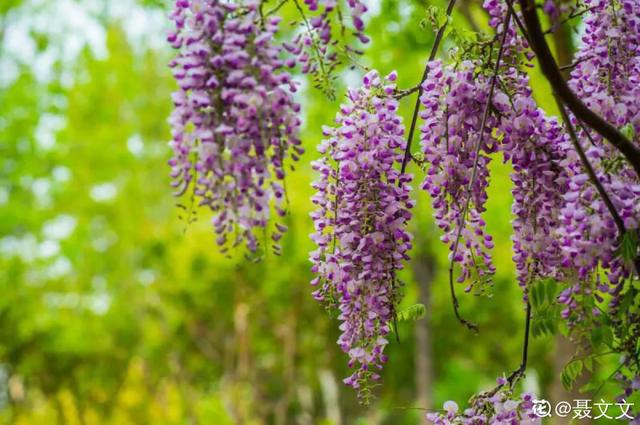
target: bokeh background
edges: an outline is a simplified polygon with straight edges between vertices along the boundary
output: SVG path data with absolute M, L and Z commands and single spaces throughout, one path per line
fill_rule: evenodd
M 413 260 L 402 273 L 406 304 L 425 303 L 428 313 L 420 321 L 399 323 L 399 341 L 388 346 L 390 359 L 374 402 L 366 408 L 358 404 L 353 391 L 340 382 L 348 374 L 345 356 L 336 344 L 338 323 L 311 298 L 309 263 L 312 161 L 322 125 L 331 123 L 347 84 L 357 82 L 362 71 L 344 69 L 337 78 L 337 101 L 330 101 L 303 81 L 299 97 L 304 106 L 303 140 L 308 151 L 288 182 L 291 211 L 281 257 L 269 256 L 258 264 L 245 261 L 241 253 L 228 258 L 218 253 L 207 210 L 176 208 L 168 178 L 170 93 L 175 86 L 167 65 L 173 53 L 165 42 L 170 1 L 128 0 L 0 0 L 0 423 L 30 425 L 67 424 L 159 425 L 198 424 L 422 424 L 425 409 L 440 408 L 450 398 L 462 405 L 474 392 L 493 386 L 496 377 L 519 366 L 525 313 L 511 263 L 509 169 L 495 160 L 487 216 L 489 229 L 495 237 L 497 273 L 491 297 L 460 296 L 462 313 L 480 325 L 480 335 L 469 334 L 453 317 L 447 283 L 447 253 L 430 218 L 429 200 L 416 189 L 418 203 L 411 229 L 416 238 Z M 401 88 L 417 84 L 435 34 L 427 17 L 444 1 L 386 0 L 372 2 L 367 27 L 373 41 L 360 61 L 385 73 L 397 69 Z M 565 392 L 556 378 L 573 349 L 562 337 L 534 339 L 530 348 L 530 368 L 522 387 L 547 398 L 566 399 L 581 398 Z M 452 21 L 459 32 L 486 28 L 486 17 L 477 2 L 461 1 Z M 552 108 L 549 91 L 535 69 L 531 72 L 541 105 Z M 454 46 L 456 34 L 449 33 L 440 52 L 445 59 Z M 403 115 L 408 118 L 415 98 L 403 100 Z M 570 58 L 571 35 L 558 42 Z M 614 394 L 604 387 L 602 397 L 611 400 Z M 593 373 L 608 373 L 606 363 Z M 412 165 L 418 183 L 422 172 Z

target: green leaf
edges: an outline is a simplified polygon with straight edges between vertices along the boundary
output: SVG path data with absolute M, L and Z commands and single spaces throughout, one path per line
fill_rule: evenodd
M 589 382 L 580 387 L 579 392 L 584 393 L 588 392 L 592 392 L 596 390 L 600 387 L 600 383 L 596 381 L 592 382 Z
M 530 291 L 530 297 L 531 305 L 533 309 L 533 311 L 536 311 L 539 307 L 541 303 L 540 291 L 540 287 L 541 286 L 536 283 L 534 283 Z
M 638 250 L 638 238 L 637 229 L 632 229 L 634 230 L 629 230 L 623 235 L 621 243 L 617 251 L 617 255 L 627 262 L 633 262 L 637 256 Z
M 529 297 L 532 309 L 532 334 L 534 337 L 548 335 L 552 335 L 556 333 L 558 328 L 558 324 L 559 310 L 556 301 L 556 296 L 559 285 L 554 279 L 546 278 L 530 284 Z
M 556 303 L 556 296 L 558 288 L 558 283 L 553 279 L 547 278 L 535 282 L 531 285 L 529 294 L 532 307 L 534 312 L 538 310 L 543 310 Z
M 577 378 L 581 375 L 583 368 L 583 362 L 581 359 L 577 359 L 570 362 L 566 365 L 561 373 L 561 380 L 564 387 L 568 390 L 572 388 L 573 384 Z
M 632 123 L 628 123 L 620 129 L 623 134 L 629 139 L 633 140 L 635 137 L 635 129 Z
M 583 360 L 584 368 L 589 371 L 593 371 L 593 359 L 590 355 L 589 357 L 587 357 Z
M 603 328 L 601 327 L 596 327 L 591 330 L 591 343 L 594 348 L 600 346 L 603 342 Z
M 426 23 L 428 22 L 432 28 L 436 31 L 445 25 L 449 23 L 450 18 L 446 13 L 444 8 L 432 5 L 425 8 L 426 18 L 425 17 L 426 22 L 421 22 L 421 26 L 426 27 Z
M 547 302 L 551 305 L 555 303 L 556 301 L 557 292 L 558 288 L 558 284 L 554 279 L 548 278 L 550 279 L 546 279 L 546 296 Z
M 426 313 L 426 307 L 422 304 L 414 304 L 400 311 L 396 315 L 397 321 L 416 321 L 424 317 Z

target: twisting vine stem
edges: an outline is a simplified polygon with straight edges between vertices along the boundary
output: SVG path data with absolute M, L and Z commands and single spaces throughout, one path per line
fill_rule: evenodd
M 572 112 L 578 118 L 610 142 L 626 159 L 633 167 L 637 175 L 640 176 L 640 149 L 635 145 L 621 132 L 584 104 L 568 86 L 562 75 L 546 41 L 538 16 L 534 0 L 519 0 L 522 15 L 530 46 L 538 59 L 542 72 L 557 96 Z
M 525 326 L 523 347 L 521 364 L 507 379 L 507 380 L 512 388 L 519 378 L 523 376 L 527 368 L 530 331 L 531 318 L 532 314 L 531 309 L 531 305 L 529 300 L 527 300 L 526 307 L 526 313 Z

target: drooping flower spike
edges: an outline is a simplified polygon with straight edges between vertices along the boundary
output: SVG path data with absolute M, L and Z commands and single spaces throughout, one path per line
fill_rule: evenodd
M 179 88 L 173 95 L 174 110 L 170 118 L 174 156 L 170 161 L 175 186 L 180 194 L 191 193 L 200 204 L 208 206 L 214 213 L 213 220 L 219 246 L 226 246 L 230 237 L 233 246 L 244 242 L 250 251 L 256 251 L 272 214 L 272 205 L 280 216 L 285 215 L 284 194 L 285 160 L 296 160 L 303 151 L 298 135 L 300 106 L 293 101 L 292 93 L 297 90 L 289 74 L 283 70 L 282 49 L 274 41 L 279 22 L 279 18 L 271 17 L 262 22 L 256 1 L 239 4 L 217 0 L 178 0 L 171 16 L 177 29 L 167 39 L 179 53 L 170 65 Z M 280 237 L 285 226 L 277 224 L 270 236 L 275 243 Z
M 445 234 L 440 239 L 448 245 L 453 261 L 461 265 L 462 271 L 458 282 L 469 282 L 468 291 L 475 285 L 480 290 L 490 281 L 495 269 L 489 252 L 493 245 L 492 237 L 486 233 L 485 222 L 482 217 L 487 199 L 486 189 L 488 185 L 490 155 L 497 147 L 497 142 L 489 130 L 495 125 L 495 118 L 490 118 L 485 127 L 483 145 L 478 148 L 483 112 L 489 96 L 489 79 L 474 73 L 475 63 L 465 62 L 457 69 L 445 66 L 439 61 L 430 62 L 428 77 L 423 84 L 421 142 L 422 152 L 429 169 L 421 187 L 432 196 L 435 222 Z M 471 182 L 475 166 L 475 180 Z M 472 191 L 467 189 L 472 182 Z
M 344 382 L 358 390 L 361 398 L 366 401 L 369 396 L 371 382 L 379 379 L 379 371 L 387 359 L 383 353 L 395 315 L 396 305 L 399 299 L 399 284 L 395 272 L 402 268 L 411 247 L 411 237 L 406 228 L 413 202 L 409 197 L 411 176 L 399 172 L 405 145 L 403 124 L 398 114 L 398 102 L 394 97 L 396 73 L 392 73 L 383 79 L 374 70 L 364 76 L 362 88 L 349 90 L 347 103 L 342 105 L 336 119 L 337 127 L 325 127 L 324 134 L 327 138 L 320 145 L 319 150 L 323 156 L 312 165 L 321 177 L 313 185 L 317 192 L 312 199 L 318 208 L 312 215 L 316 232 L 311 236 L 319 248 L 311 253 L 312 269 L 317 275 L 312 284 L 318 288 L 314 293 L 315 298 L 338 308 L 341 334 L 337 344 L 350 356 L 349 366 L 356 369 Z

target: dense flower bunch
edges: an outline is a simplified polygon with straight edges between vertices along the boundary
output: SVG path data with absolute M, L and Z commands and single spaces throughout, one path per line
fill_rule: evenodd
M 273 41 L 278 28 L 278 18 L 272 17 L 261 23 L 257 3 L 247 1 L 244 5 L 216 0 L 178 0 L 171 16 L 176 26 L 176 32 L 170 34 L 168 40 L 180 52 L 170 65 L 180 88 L 173 95 L 175 108 L 170 118 L 174 156 L 170 161 L 175 186 L 181 195 L 191 187 L 200 204 L 209 206 L 215 213 L 213 221 L 219 245 L 225 245 L 229 234 L 235 234 L 233 245 L 244 241 L 251 252 L 258 248 L 258 233 L 267 226 L 273 202 L 279 215 L 284 215 L 284 198 L 285 158 L 296 160 L 303 151 L 297 135 L 300 122 L 298 115 L 300 108 L 291 97 L 296 88 L 289 74 L 281 70 L 283 64 L 279 57 L 281 50 Z M 284 226 L 277 225 L 272 237 L 275 242 L 280 238 Z
M 539 278 L 546 277 L 561 278 L 561 248 L 555 232 L 559 222 L 560 211 L 564 204 L 563 195 L 567 178 L 559 163 L 567 155 L 566 134 L 555 118 L 550 118 L 534 101 L 527 74 L 521 67 L 529 65 L 521 58 L 532 59 L 532 53 L 523 37 L 519 36 L 513 24 L 505 28 L 508 7 L 504 1 L 486 0 L 483 5 L 490 17 L 490 25 L 495 28 L 497 34 L 504 34 L 503 54 L 499 66 L 500 89 L 493 95 L 492 104 L 500 118 L 495 129 L 500 138 L 499 149 L 503 154 L 504 160 L 512 164 L 513 200 L 512 204 L 514 257 L 519 283 L 526 292 L 530 283 Z
M 319 248 L 310 254 L 314 271 L 319 276 L 311 283 L 319 287 L 314 293 L 315 298 L 338 307 L 341 333 L 337 344 L 350 356 L 349 366 L 357 369 L 344 382 L 359 390 L 359 395 L 367 400 L 370 382 L 379 379 L 378 371 L 387 359 L 383 353 L 395 314 L 399 285 L 396 274 L 411 247 L 411 237 L 406 228 L 413 202 L 409 197 L 411 177 L 396 170 L 402 161 L 405 144 L 403 123 L 397 112 L 399 103 L 391 96 L 395 90 L 395 73 L 390 74 L 383 81 L 375 70 L 364 75 L 362 88 L 348 90 L 348 104 L 342 105 L 336 119 L 337 127 L 324 129 L 325 140 L 318 146 L 323 158 L 314 162 L 313 167 L 321 176 L 312 186 L 318 191 L 312 200 L 319 207 L 312 215 L 316 232 L 311 236 Z
M 456 69 L 444 66 L 438 60 L 429 64 L 429 75 L 422 85 L 423 93 L 421 100 L 423 107 L 421 116 L 424 121 L 421 131 L 422 154 L 429 167 L 422 186 L 432 197 L 436 223 L 444 232 L 442 239 L 449 247 L 453 261 L 461 265 L 462 271 L 459 281 L 473 280 L 471 284 L 487 282 L 495 270 L 489 252 L 493 246 L 492 237 L 485 232 L 485 223 L 481 216 L 485 209 L 489 173 L 490 153 L 496 150 L 497 142 L 489 130 L 497 124 L 495 118 L 490 118 L 485 128 L 482 144 L 478 149 L 483 113 L 489 94 L 489 80 L 482 75 L 474 73 L 476 64 L 467 61 Z M 472 190 L 467 190 L 476 166 Z
M 501 69 L 499 74 L 502 79 L 507 81 L 519 73 L 519 69 L 522 65 L 529 66 L 531 65 L 521 60 L 523 55 L 529 62 L 534 56 L 530 49 L 526 40 L 518 35 L 517 27 L 513 22 L 515 19 L 511 17 L 507 26 L 506 16 L 509 9 L 505 1 L 501 0 L 484 0 L 483 7 L 489 16 L 489 24 L 494 30 L 497 37 L 501 38 L 505 30 L 507 33 L 502 47 L 503 51 L 500 66 Z M 518 85 L 523 81 L 516 81 L 515 84 Z
M 505 2 L 496 0 L 485 0 L 484 7 L 491 17 L 490 24 L 499 33 L 507 31 L 503 46 L 504 52 L 500 65 L 499 77 L 502 81 L 501 88 L 494 96 L 492 104 L 500 118 L 496 130 L 501 139 L 499 146 L 505 161 L 512 163 L 513 201 L 512 205 L 514 258 L 519 283 L 526 293 L 529 284 L 539 278 L 548 277 L 561 278 L 561 248 L 555 233 L 559 220 L 567 178 L 559 162 L 567 156 L 566 134 L 555 118 L 551 118 L 534 102 L 528 76 L 522 67 L 529 64 L 522 61 L 522 55 L 528 60 L 532 60 L 532 53 L 523 37 L 518 36 L 515 24 L 505 28 L 505 19 L 508 8 Z
M 526 76 L 521 76 L 520 92 L 512 95 L 510 99 L 502 92 L 495 96 L 494 105 L 503 114 L 499 129 L 503 137 L 500 148 L 503 152 L 505 161 L 510 161 L 512 165 L 513 198 L 512 211 L 514 217 L 513 224 L 514 259 L 519 282 L 524 289 L 536 279 L 547 277 L 562 279 L 561 261 L 562 257 L 560 243 L 555 233 L 559 223 L 560 212 L 564 204 L 563 195 L 567 180 L 566 174 L 559 164 L 568 154 L 564 148 L 566 134 L 556 120 L 547 116 L 533 101 Z
M 585 31 L 582 38 L 583 46 L 577 56 L 578 65 L 571 74 L 570 86 L 588 106 L 618 128 L 628 128 L 631 135 L 640 133 L 640 4 L 636 1 L 615 1 L 589 0 L 584 4 L 591 9 L 585 20 Z M 599 266 L 607 270 L 610 284 L 601 283 L 597 288 L 602 295 L 612 294 L 611 307 L 619 305 L 623 279 L 632 273 L 632 265 L 624 262 L 617 253 L 621 236 L 611 213 L 587 176 L 577 156 L 568 156 L 561 166 L 567 169 L 570 176 L 562 217 L 564 225 L 560 230 L 565 256 L 565 266 L 575 268 L 579 279 L 583 280 L 596 274 Z M 639 228 L 640 213 L 640 181 L 632 169 L 612 146 L 597 135 L 581 130 L 579 134 L 582 146 L 600 182 L 608 194 L 626 229 L 631 232 Z M 566 294 L 568 308 L 565 312 L 566 317 L 570 315 L 572 294 Z M 574 119 L 574 124 L 580 124 Z
M 520 283 L 526 291 L 537 278 L 550 277 L 565 283 L 566 287 L 557 300 L 566 306 L 563 316 L 587 329 L 601 312 L 596 305 L 610 293 L 611 314 L 616 314 L 623 290 L 622 278 L 630 276 L 632 265 L 624 262 L 618 251 L 621 235 L 601 196 L 591 182 L 566 130 L 537 106 L 533 99 L 528 78 L 520 68 L 518 56 L 532 57 L 525 41 L 509 28 L 504 44 L 504 60 L 498 72 L 501 83 L 490 104 L 499 118 L 496 122 L 489 119 L 484 131 L 496 136 L 498 148 L 512 165 L 515 262 Z M 584 45 L 577 61 L 578 65 L 572 75 L 571 86 L 589 107 L 619 128 L 628 127 L 630 134 L 638 134 L 640 102 L 638 97 L 640 13 L 637 1 L 621 2 L 590 1 L 585 6 L 592 8 L 586 23 Z M 455 91 L 439 63 L 433 63 L 424 86 L 423 147 L 429 170 L 424 186 L 433 196 L 437 223 L 448 233 L 456 222 L 461 210 L 450 212 L 462 192 L 458 190 L 444 196 L 457 176 L 468 177 L 464 169 L 469 163 L 462 155 L 468 155 L 469 146 L 454 145 L 452 166 L 445 161 L 451 157 L 450 144 L 441 144 L 442 134 L 450 136 L 463 126 L 457 125 L 452 132 L 448 116 L 464 114 L 476 98 L 486 104 L 487 99 L 480 94 L 455 104 L 455 98 L 461 94 Z M 581 131 L 579 136 L 590 161 L 628 229 L 637 230 L 640 211 L 638 177 L 610 144 Z M 474 400 L 470 409 L 461 414 L 452 408 L 448 413 L 431 415 L 430 419 L 437 423 L 523 423 L 533 418 L 504 415 L 504 410 L 491 408 L 492 403 L 504 400 L 479 397 Z M 506 6 L 501 0 L 486 0 L 484 5 L 498 34 L 503 31 Z M 638 317 L 629 312 L 634 319 L 624 319 L 623 327 L 630 330 L 626 335 L 615 333 L 623 353 L 628 342 L 634 354 L 638 334 L 632 329 Z M 469 193 L 483 193 L 486 189 L 483 161 L 478 161 L 478 173 Z M 481 88 L 484 83 L 479 66 L 471 66 L 477 77 L 472 83 Z M 600 281 L 599 266 L 607 271 L 612 287 Z M 480 133 L 481 129 L 470 127 L 461 131 L 470 139 Z M 463 279 L 473 278 L 466 270 L 463 257 L 453 259 L 463 264 Z M 453 86 L 467 79 L 458 74 L 453 80 Z M 626 378 L 626 395 L 630 392 L 632 378 Z M 463 230 L 463 240 L 467 249 L 472 246 Z M 483 150 L 481 145 L 478 152 L 488 155 L 495 149 Z M 445 242 L 451 243 L 451 235 L 444 234 Z M 474 256 L 470 256 L 469 267 L 475 265 Z M 634 46 L 626 51 L 618 46 Z M 455 255 L 455 245 L 449 245 Z
M 482 393 L 472 398 L 470 407 L 461 412 L 455 402 L 449 401 L 444 404 L 444 412 L 430 413 L 426 415 L 427 421 L 436 425 L 538 425 L 542 423 L 540 418 L 533 411 L 533 396 L 527 393 L 523 394 L 519 399 L 514 397 L 509 385 L 504 378 L 498 378 L 498 388 L 488 393 Z

